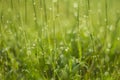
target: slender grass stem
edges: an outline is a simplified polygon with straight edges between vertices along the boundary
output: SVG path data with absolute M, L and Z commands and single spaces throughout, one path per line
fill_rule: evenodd
M 46 0 L 43 0 L 44 11 L 45 19 L 45 26 L 47 23 L 47 15 L 46 4 Z
M 92 26 L 90 24 L 91 19 L 90 19 L 91 17 L 90 17 L 90 10 L 91 10 L 91 7 L 90 7 L 90 0 L 87 0 L 87 26 L 90 26 L 89 28 Z M 93 49 L 93 53 L 95 53 L 95 41 L 94 41 L 93 34 L 90 32 L 89 36 L 90 35 L 90 38 L 92 43 L 92 49 Z M 89 29 L 90 30 L 90 29 Z
M 13 0 L 11 0 L 11 9 L 13 9 Z
M 70 9 L 69 11 L 70 3 L 70 2 L 71 1 L 67 0 L 66 4 L 67 8 L 66 13 L 68 14 L 66 14 L 68 18 L 70 15 Z
M 25 0 L 25 23 L 27 23 L 27 0 Z
M 111 39 L 113 43 L 112 42 L 111 52 L 109 52 L 113 54 L 114 52 L 114 47 L 116 44 L 115 45 L 116 37 L 117 37 L 119 33 L 119 31 L 118 27 L 119 29 L 118 25 L 120 21 L 120 15 L 116 21 L 115 26 L 115 28 L 111 37 Z
M 90 6 L 90 0 L 88 0 L 88 14 L 89 16 Z
M 105 0 L 105 6 L 104 4 L 105 8 L 105 31 L 103 44 L 103 50 L 104 52 L 107 45 L 107 39 L 108 27 L 108 5 L 107 0 Z
M 39 0 L 40 12 L 40 29 L 39 34 L 41 37 L 42 39 L 43 30 L 42 32 L 43 28 L 43 22 L 44 24 L 43 15 L 43 0 Z
M 59 14 L 59 8 L 60 8 L 59 4 L 59 0 L 57 0 L 57 14 Z
M 53 2 L 52 6 L 53 10 L 52 14 L 54 15 L 52 15 L 53 19 L 52 17 L 53 21 L 52 19 L 53 23 L 53 31 L 54 41 L 53 50 L 54 48 L 53 59 L 53 63 L 54 72 L 53 76 L 55 80 L 55 70 L 56 64 L 55 63 L 56 51 L 56 39 L 55 26 L 55 14 L 54 13 L 55 9 L 54 4 L 56 3 Z
M 107 0 L 105 0 L 105 31 L 106 29 L 105 34 L 105 40 L 107 39 L 107 35 L 108 29 L 107 31 L 108 21 L 108 5 Z
M 3 35 L 2 34 L 2 26 L 3 22 L 2 18 L 3 14 L 1 9 L 0 18 L 0 35 Z M 1 45 L 1 41 L 0 44 Z M 3 36 L 1 36 L 1 37 L 2 37 Z M 0 47 L 1 49 L 1 46 Z
M 34 13 L 34 19 L 36 27 L 38 26 L 37 19 L 37 15 L 35 6 L 36 4 L 34 0 L 32 0 L 32 2 Z
M 78 34 L 78 47 L 80 62 L 82 58 L 82 49 L 80 41 L 80 18 L 79 20 L 80 16 L 80 0 L 78 0 L 78 4 L 77 15 L 77 21 L 78 31 L 77 36 Z

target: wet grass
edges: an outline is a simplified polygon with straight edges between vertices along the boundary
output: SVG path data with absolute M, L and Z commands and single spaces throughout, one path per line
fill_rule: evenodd
M 102 0 L 98 1 L 94 0 L 0 0 L 0 80 L 58 80 L 119 80 L 120 78 L 120 38 L 120 11 L 119 0 Z

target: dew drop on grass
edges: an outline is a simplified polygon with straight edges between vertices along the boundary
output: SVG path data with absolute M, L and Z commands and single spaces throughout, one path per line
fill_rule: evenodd
M 12 11 L 11 8 L 7 8 L 9 9 L 6 11 L 11 12 Z
M 108 43 L 107 47 L 108 46 L 109 49 L 111 47 L 111 43 Z
M 107 76 L 109 75 L 109 72 L 105 72 L 104 75 Z
M 68 52 L 69 48 L 68 47 L 64 50 L 67 52 Z
M 33 46 L 34 47 L 37 45 L 34 43 Z
M 2 77 L 2 74 L 0 72 L 0 77 Z
M 106 51 L 109 52 L 110 50 L 111 49 L 107 48 Z
M 63 59 L 64 57 L 63 53 L 62 55 L 61 53 L 60 58 Z
M 107 22 L 107 19 L 105 17 L 104 21 Z
M 53 3 L 56 3 L 57 1 L 58 0 L 53 0 Z
M 8 25 L 10 23 L 8 19 L 6 22 Z
M 3 52 L 7 52 L 9 49 L 9 47 L 8 47 L 3 50 L 1 51 Z
M 67 33 L 68 35 L 71 34 L 71 30 L 68 30 Z
M 101 80 L 101 78 L 96 78 L 96 80 Z
M 64 47 L 61 46 L 60 49 L 63 50 L 64 50 Z
M 118 37 L 117 40 L 120 41 L 120 37 Z
M 87 15 L 83 15 L 83 18 L 87 18 L 88 16 Z
M 20 53 L 21 52 L 24 50 L 20 49 Z
M 36 21 L 36 17 L 34 17 L 34 21 Z
M 61 14 L 56 14 L 56 17 L 59 17 L 60 15 Z
M 22 31 L 22 27 L 18 27 L 19 30 Z
M 27 50 L 27 55 L 30 56 L 31 55 L 31 51 L 29 50 Z
M 78 8 L 78 3 L 75 2 L 73 5 L 73 6 L 75 9 Z
M 98 9 L 98 13 L 101 13 L 101 9 Z
M 78 16 L 77 12 L 74 12 L 74 16 L 77 17 Z
M 89 52 L 93 52 L 93 49 L 90 48 L 89 50 L 88 48 Z
M 110 61 L 108 54 L 105 58 L 105 61 L 108 62 L 109 62 L 109 59 Z
M 36 4 L 34 1 L 33 5 L 35 6 Z
M 49 10 L 52 11 L 52 8 L 50 6 Z
M 113 30 L 113 26 L 111 25 L 107 28 L 111 31 Z

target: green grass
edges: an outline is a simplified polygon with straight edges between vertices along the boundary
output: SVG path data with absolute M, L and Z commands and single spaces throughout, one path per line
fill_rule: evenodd
M 119 0 L 61 0 L 0 0 L 0 80 L 120 80 L 120 9 Z

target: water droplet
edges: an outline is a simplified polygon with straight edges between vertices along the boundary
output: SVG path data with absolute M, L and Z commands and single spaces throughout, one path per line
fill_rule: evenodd
M 107 28 L 110 32 L 111 31 L 113 30 L 113 26 L 111 25 L 109 26 L 108 24 Z
M 105 61 L 108 62 L 109 62 L 110 59 L 108 55 L 105 56 Z
M 88 16 L 87 15 L 83 15 L 83 18 L 87 18 Z
M 37 45 L 34 43 L 33 46 L 34 47 Z
M 120 37 L 118 37 L 117 39 L 119 42 L 120 38 Z
M 12 11 L 11 8 L 8 8 L 8 12 L 11 12 Z
M 67 52 L 68 52 L 69 48 L 68 47 L 64 50 Z
M 78 3 L 74 3 L 73 6 L 74 8 L 78 8 Z
M 104 75 L 107 76 L 109 75 L 109 72 L 105 72 Z
M 111 43 L 109 43 L 107 44 L 108 48 L 111 48 Z
M 49 10 L 51 11 L 52 9 L 50 6 Z
M 102 12 L 101 11 L 101 9 L 98 9 L 98 13 Z
M 56 3 L 57 1 L 58 0 L 53 0 L 53 3 Z
M 101 78 L 96 78 L 96 80 L 101 80 Z
M 34 17 L 34 21 L 36 21 L 36 17 Z
M 9 24 L 10 23 L 8 19 L 6 23 Z
M 107 22 L 107 19 L 105 17 L 104 21 Z
M 109 52 L 110 50 L 111 49 L 107 48 L 106 51 Z
M 63 53 L 62 55 L 61 53 L 60 58 L 63 59 L 64 57 Z
M 35 1 L 33 4 L 34 5 L 36 5 Z
M 93 52 L 93 49 L 90 48 L 89 50 L 88 48 L 89 52 Z
M 20 53 L 21 52 L 24 50 L 20 49 Z
M 77 17 L 78 16 L 77 12 L 74 12 L 74 16 Z
M 30 56 L 31 55 L 31 51 L 29 50 L 27 50 L 27 55 Z

